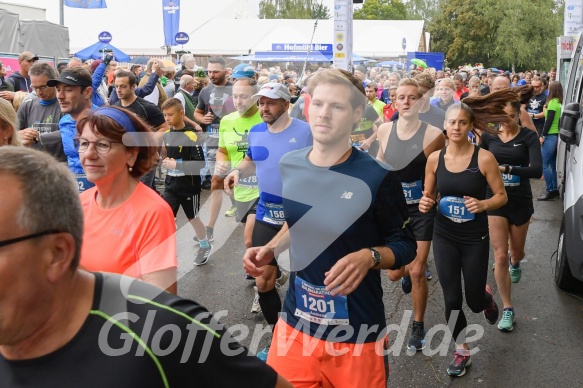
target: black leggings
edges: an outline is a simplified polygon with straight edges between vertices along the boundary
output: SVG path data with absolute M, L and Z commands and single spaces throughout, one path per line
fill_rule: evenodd
M 457 345 L 465 342 L 465 330 L 468 322 L 462 309 L 463 300 L 462 287 L 462 273 L 464 281 L 464 287 L 467 305 L 475 313 L 479 313 L 491 304 L 491 297 L 485 291 L 488 269 L 489 247 L 489 237 L 479 241 L 473 241 L 462 243 L 456 242 L 438 234 L 434 234 L 433 241 L 433 251 L 435 264 L 442 289 L 444 294 L 446 319 L 453 337 Z M 451 313 L 456 314 L 456 310 L 458 315 L 455 322 L 450 322 Z

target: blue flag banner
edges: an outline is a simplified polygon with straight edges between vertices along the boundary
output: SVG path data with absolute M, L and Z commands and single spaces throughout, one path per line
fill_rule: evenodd
M 65 0 L 64 3 L 65 6 L 75 8 L 107 8 L 107 5 L 105 0 Z
M 180 0 L 162 0 L 163 6 L 163 22 L 164 26 L 165 46 L 175 46 L 179 44 L 175 42 L 175 37 L 179 30 L 180 8 Z

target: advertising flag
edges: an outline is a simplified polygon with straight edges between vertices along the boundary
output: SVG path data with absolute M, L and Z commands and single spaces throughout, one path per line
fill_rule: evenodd
M 162 0 L 163 4 L 163 19 L 165 42 L 165 46 L 174 46 L 178 45 L 175 41 L 175 37 L 179 30 L 180 8 L 180 0 Z
M 107 5 L 105 0 L 65 0 L 64 3 L 65 6 L 75 8 L 107 8 Z

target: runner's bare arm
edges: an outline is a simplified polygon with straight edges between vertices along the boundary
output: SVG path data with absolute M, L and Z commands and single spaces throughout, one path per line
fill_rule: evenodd
M 254 247 L 247 249 L 247 250 L 243 258 L 243 267 L 248 274 L 255 277 L 260 276 L 263 272 L 262 267 L 269 264 L 275 257 L 289 248 L 289 233 L 287 223 L 284 223 L 281 230 L 278 233 L 267 245 L 260 247 Z
M 143 274 L 142 280 L 146 282 L 154 285 L 171 293 L 176 294 L 177 292 L 177 267 L 172 267 L 163 270 L 157 271 L 151 273 Z
M 224 175 L 229 173 L 229 156 L 227 151 L 226 148 L 220 147 L 217 150 L 216 156 L 215 173 L 219 175 Z
M 230 194 L 232 187 L 238 185 L 239 179 L 255 174 L 255 164 L 249 156 L 245 156 L 244 160 L 239 164 L 237 168 L 231 171 L 224 180 L 224 191 Z

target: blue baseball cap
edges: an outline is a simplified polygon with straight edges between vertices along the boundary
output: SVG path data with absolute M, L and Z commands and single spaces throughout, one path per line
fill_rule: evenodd
M 243 63 L 238 65 L 233 69 L 233 71 L 231 77 L 236 79 L 245 77 L 250 78 L 254 77 L 256 73 L 254 69 L 251 65 Z

